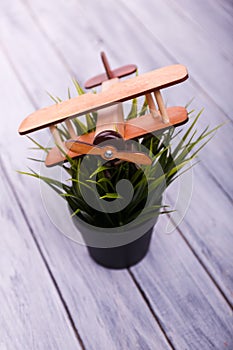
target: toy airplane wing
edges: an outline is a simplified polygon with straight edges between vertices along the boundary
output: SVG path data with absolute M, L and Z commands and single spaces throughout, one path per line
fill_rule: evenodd
M 19 128 L 19 133 L 22 135 L 63 122 L 67 119 L 76 117 L 84 114 L 111 106 L 143 95 L 147 95 L 153 92 L 156 92 L 162 89 L 184 81 L 188 78 L 188 73 L 184 65 L 174 65 L 155 70 L 114 84 L 107 90 L 96 94 L 90 93 L 85 94 L 57 104 L 46 108 L 41 109 L 33 113 L 23 120 Z M 187 118 L 187 114 L 181 116 L 179 123 L 184 122 Z
M 105 53 L 101 52 L 101 58 L 105 69 L 105 73 L 92 78 L 86 82 L 85 87 L 90 88 L 101 85 L 103 90 L 97 94 L 89 93 L 77 97 L 37 111 L 28 116 L 21 124 L 18 131 L 22 135 L 47 127 L 49 127 L 53 135 L 56 146 L 50 150 L 45 161 L 46 166 L 53 166 L 67 160 L 67 157 L 74 158 L 87 154 L 98 155 L 104 159 L 111 162 L 115 159 L 119 159 L 125 161 L 130 161 L 139 164 L 151 164 L 152 160 L 147 154 L 130 149 L 127 149 L 127 140 L 139 138 L 155 131 L 182 124 L 188 120 L 188 115 L 185 107 L 165 107 L 160 90 L 175 84 L 182 82 L 188 78 L 188 74 L 186 68 L 182 65 L 174 65 L 155 70 L 151 72 L 120 82 L 119 78 L 135 73 L 137 69 L 136 65 L 128 65 L 112 70 L 111 69 Z M 122 102 L 136 98 L 145 94 L 148 107 L 150 112 L 142 116 L 125 121 L 124 116 Z M 93 111 L 98 111 L 95 129 L 94 131 L 77 136 L 72 123 L 70 119 L 86 114 Z M 69 134 L 71 138 L 64 143 L 55 124 L 65 122 Z M 155 100 L 157 104 L 156 108 Z
M 173 126 L 177 126 L 182 124 L 186 122 L 188 117 L 186 109 L 184 107 L 180 107 L 168 107 L 167 112 L 170 122 L 166 124 L 163 123 L 160 118 L 156 118 L 151 114 L 147 114 L 139 118 L 135 118 L 125 122 L 124 135 L 124 141 L 144 136 L 147 134 L 152 133 L 156 130 L 161 130 Z M 73 142 L 74 146 L 67 148 L 66 152 L 69 158 L 75 158 L 83 155 L 82 150 L 80 146 L 83 142 L 90 145 L 94 145 L 95 135 L 96 137 L 96 132 L 89 132 L 91 133 L 84 134 L 74 138 Z M 46 158 L 45 165 L 49 167 L 59 164 L 66 161 L 66 156 L 63 155 L 57 147 L 51 149 Z M 78 143 L 78 147 L 75 147 L 74 139 Z M 67 143 L 63 143 L 63 146 L 67 146 Z

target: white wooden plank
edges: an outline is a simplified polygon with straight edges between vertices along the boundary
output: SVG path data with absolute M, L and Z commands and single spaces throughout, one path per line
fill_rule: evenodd
M 233 293 L 232 295 L 233 283 L 232 276 L 233 266 L 232 251 L 233 247 L 232 224 L 232 202 L 226 199 L 220 188 L 214 186 L 212 177 L 206 178 L 205 174 L 198 164 L 194 170 L 194 184 L 191 201 L 190 205 L 184 219 L 179 223 L 179 228 L 189 242 L 193 249 L 198 255 L 211 274 L 223 290 L 229 301 L 233 304 Z M 177 188 L 174 185 L 168 192 L 167 202 L 171 204 L 173 209 L 177 196 Z M 202 192 L 206 196 L 199 196 Z
M 219 310 L 219 308 L 221 309 L 223 303 L 223 299 L 218 295 L 217 296 L 213 301 L 213 309 L 214 309 L 213 313 L 210 313 L 211 318 L 211 322 L 207 323 L 207 324 L 206 328 L 203 328 L 206 332 L 207 336 L 206 335 L 202 333 L 199 342 L 200 342 L 206 346 L 207 342 L 204 342 L 204 338 L 210 336 L 209 337 L 211 342 L 213 335 L 211 331 L 212 324 L 214 325 L 214 329 L 216 330 L 218 326 L 222 321 L 220 320 L 224 319 L 224 325 L 230 320 L 225 318 L 224 318 Z M 196 316 L 194 310 L 192 309 L 191 315 L 194 317 L 193 328 L 188 323 L 187 327 L 188 329 L 186 333 L 191 332 L 189 327 L 189 325 L 194 333 L 194 336 L 192 332 L 192 341 L 197 341 L 197 335 L 200 336 L 200 324 L 204 327 L 203 324 L 204 313 L 199 317 Z M 224 335 L 226 335 L 226 340 L 229 344 L 229 328 L 228 325 L 225 329 Z M 217 337 L 216 341 L 218 346 L 218 342 L 220 342 L 224 339 L 221 336 L 222 333 Z M 188 336 L 186 336 L 184 341 L 183 341 L 179 339 L 180 344 L 184 344 L 184 342 L 188 343 Z M 193 288 L 193 284 L 197 283 L 196 282 L 196 278 L 198 277 L 195 277 L 191 284 L 192 287 L 189 287 L 190 289 Z M 209 285 L 207 283 L 207 287 L 203 287 L 203 288 L 206 294 L 207 293 Z M 181 337 L 180 336 L 180 332 L 176 333 L 176 340 L 174 341 L 178 342 L 177 338 Z M 166 319 L 166 324 L 170 324 L 171 323 L 170 319 Z M 214 293 L 213 291 L 218 292 L 214 289 L 212 289 L 211 294 L 211 298 Z M 154 270 L 150 270 L 152 274 L 150 274 L 152 275 L 154 280 Z M 226 305 L 224 303 L 224 311 L 228 310 L 227 313 L 230 309 L 226 309 Z M 201 269 L 198 271 L 198 275 L 203 273 Z M 221 317 L 219 318 L 215 317 L 216 313 L 218 316 L 219 312 Z M 146 288 L 146 289 L 148 293 L 153 289 Z M 197 289 L 195 289 L 195 293 L 193 298 L 196 297 Z M 185 334 L 186 330 L 185 327 L 183 327 L 183 331 Z M 164 249 L 164 254 L 167 254 L 166 249 Z M 178 291 L 177 295 L 180 291 L 180 288 L 178 288 Z M 200 275 L 203 277 L 203 281 L 204 279 L 204 275 Z M 210 343 L 207 344 L 211 347 Z M 172 322 L 172 325 L 176 323 Z M 169 272 L 168 275 L 170 280 Z M 177 297 L 177 298 L 179 301 L 179 297 Z M 167 308 L 169 311 L 169 307 L 167 307 Z M 184 316 L 182 313 L 182 317 Z M 146 274 L 143 275 L 146 276 Z M 162 292 L 165 293 L 165 291 Z M 204 284 L 206 283 L 205 281 Z
M 140 43 L 144 43 L 146 47 L 148 47 L 155 52 L 157 51 L 156 59 L 160 62 L 169 61 L 164 54 L 158 51 L 159 47 L 153 44 L 152 40 L 146 37 L 139 27 L 138 31 L 134 23 L 130 23 L 130 19 L 126 12 L 122 14 L 121 21 L 121 30 L 125 31 L 124 37 L 121 37 L 117 30 L 113 28 L 113 32 L 106 32 L 104 22 L 106 26 L 106 21 L 114 21 L 119 21 L 121 14 L 118 6 L 112 3 L 107 6 L 102 3 L 95 6 L 93 2 L 93 8 L 89 8 L 87 16 L 89 23 L 94 23 L 97 33 L 105 38 L 106 42 L 110 47 L 113 33 L 117 43 L 120 40 L 124 50 L 120 50 L 122 56 L 130 56 L 133 54 L 136 58 L 137 52 L 134 46 L 127 49 L 128 42 L 132 42 L 135 32 Z M 231 157 L 231 147 L 226 147 L 227 141 L 231 142 L 231 124 L 217 135 L 213 143 L 207 149 L 206 154 L 203 158 L 209 169 L 213 169 L 213 173 L 216 173 L 216 177 L 224 178 L 223 186 L 227 183 L 230 187 L 232 183 L 229 178 L 225 177 L 225 172 L 232 173 L 232 163 L 228 161 Z M 61 39 L 58 44 L 61 52 L 70 52 L 70 61 L 74 63 L 79 56 L 71 55 L 72 46 L 72 40 L 67 40 L 68 36 L 67 25 L 63 28 L 63 23 L 59 16 L 59 11 L 56 12 L 56 16 L 52 18 L 48 21 L 49 11 L 47 8 L 47 17 L 40 16 L 40 22 L 47 31 L 49 36 L 55 41 L 55 34 L 59 33 Z M 216 124 L 223 120 L 219 117 L 220 111 L 216 109 L 202 93 L 198 92 L 198 98 L 204 105 L 207 101 L 208 113 L 205 117 L 210 123 L 213 119 Z M 187 102 L 189 93 L 191 98 L 198 91 L 193 86 L 188 88 L 188 94 L 185 86 L 180 88 L 179 93 L 173 92 L 169 95 L 170 100 L 176 102 L 180 97 L 180 100 L 185 99 L 183 103 Z M 139 59 L 141 63 L 145 62 L 145 65 L 149 67 L 152 63 L 149 51 L 145 53 L 144 49 L 143 56 L 139 55 Z M 69 32 L 73 30 L 75 36 L 78 36 L 79 28 L 71 22 Z M 203 198 L 207 196 L 209 191 L 200 190 L 197 186 L 197 192 L 202 194 Z M 34 2 L 34 6 L 38 11 L 44 9 L 45 12 L 45 5 L 41 8 L 39 3 Z M 63 11 L 68 17 L 71 4 L 70 7 L 64 6 Z M 72 13 L 76 13 L 78 8 L 74 2 L 72 5 Z M 229 229 L 231 224 L 228 219 L 226 224 Z M 115 58 L 118 54 L 118 50 L 114 50 Z M 216 243 L 216 251 L 221 248 Z M 215 185 L 211 182 L 213 192 Z M 202 252 L 202 248 L 198 252 L 201 256 Z M 207 249 L 208 247 L 208 242 L 205 242 Z M 196 92 L 193 95 L 189 92 Z M 205 121 L 199 125 L 204 125 Z M 211 218 L 212 213 L 208 214 Z M 127 30 L 128 27 L 133 30 Z M 110 16 L 110 11 L 113 14 Z M 219 166 L 220 163 L 224 166 Z M 94 22 L 94 16 L 96 19 Z M 201 179 L 200 184 L 201 187 Z
M 206 151 L 202 157 L 203 161 L 207 166 L 215 178 L 224 178 L 223 186 L 228 186 L 229 183 L 228 191 L 232 184 L 231 177 L 226 177 L 225 173 L 232 174 L 232 162 L 228 162 L 231 157 L 231 147 L 226 147 L 226 143 L 231 141 L 232 129 L 231 124 L 229 124 L 218 132 L 217 136 L 207 148 Z M 196 100 L 203 101 L 203 105 L 207 105 L 207 110 L 204 114 L 203 120 L 199 125 L 203 127 L 206 123 L 205 119 L 210 123 L 214 122 L 217 124 L 224 120 L 221 116 L 221 112 L 208 99 L 205 95 L 193 86 L 187 90 L 185 83 L 178 93 L 172 91 L 169 96 L 169 101 L 175 103 L 180 99 L 184 104 L 190 97 L 198 94 Z M 111 43 L 112 32 L 107 34 L 103 25 L 104 17 L 109 18 L 114 22 L 115 17 L 119 21 L 120 13 L 117 6 L 112 3 L 108 6 L 102 4 L 102 8 L 98 2 L 98 6 L 88 12 L 88 19 L 90 23 L 94 23 L 96 32 L 104 37 L 106 42 L 110 47 Z M 121 19 L 121 27 L 126 33 L 123 38 L 115 30 L 114 35 L 116 42 L 121 41 L 121 48 L 123 45 L 122 56 L 131 56 L 133 51 L 135 57 L 137 53 L 134 46 L 127 50 L 127 42 L 132 42 L 136 31 L 138 42 L 143 42 L 145 46 L 156 51 L 151 40 L 140 34 L 141 28 L 137 30 L 135 25 L 130 23 L 130 19 L 124 14 Z M 210 261 L 206 261 L 203 252 L 204 248 L 201 244 L 197 250 L 197 245 L 195 244 L 198 254 L 203 258 L 209 269 L 212 263 L 211 272 L 221 285 L 229 299 L 231 300 L 231 296 L 229 292 L 229 286 L 232 283 L 228 275 L 224 280 L 219 273 L 220 268 L 224 269 L 226 265 L 230 264 L 229 255 L 225 257 L 226 261 L 222 255 L 221 265 L 216 266 L 216 261 L 211 257 Z M 67 52 L 71 51 L 71 47 L 72 43 L 65 39 L 67 36 L 64 28 L 59 26 L 60 23 L 57 17 L 54 23 L 55 30 L 54 30 L 50 20 L 50 26 L 42 16 L 40 19 L 49 34 L 53 37 L 55 31 L 56 33 L 60 30 L 60 35 L 65 37 L 60 42 L 60 50 L 64 52 L 64 46 Z M 202 183 L 206 179 L 207 173 L 204 177 L 196 182 L 200 185 L 196 187 L 197 194 L 204 198 L 208 196 L 209 192 L 216 193 L 221 192 L 211 180 L 210 189 L 206 190 Z M 223 242 L 213 242 L 212 250 L 219 253 L 223 250 L 225 245 L 231 246 L 231 237 L 227 236 Z M 143 58 L 139 55 L 142 65 L 145 61 L 147 66 L 152 65 L 149 51 L 147 56 L 144 49 L 143 54 Z M 168 61 L 164 54 L 158 53 L 156 59 L 162 62 Z M 224 222 L 228 231 L 231 227 L 231 224 L 229 218 Z M 199 209 L 199 216 L 204 209 L 196 203 L 196 210 Z M 208 240 L 203 243 L 207 251 L 208 249 Z M 213 217 L 217 214 L 209 213 L 210 220 Z M 132 26 L 132 30 L 127 30 L 127 26 Z M 74 33 L 79 30 L 73 26 Z M 223 196 L 223 203 L 228 200 Z M 195 219 L 193 219 L 191 224 L 195 225 Z M 115 52 L 115 58 L 118 54 L 117 49 Z M 198 101 L 195 106 L 201 106 Z M 112 10 L 112 14 L 110 18 L 110 10 Z M 227 193 L 233 194 L 232 190 Z M 93 20 L 96 15 L 96 21 Z M 188 223 L 189 219 L 184 222 Z M 130 37 L 130 33 L 134 33 Z M 216 211 L 219 208 L 215 207 Z
M 46 4 L 45 2 L 35 3 L 32 7 L 30 2 L 22 2 L 22 3 L 30 14 L 36 26 L 38 27 L 44 37 L 48 39 L 56 53 L 58 54 L 62 62 L 67 62 L 69 70 L 72 72 L 72 77 L 78 77 L 80 83 L 84 86 L 84 82 L 90 77 L 96 75 L 96 71 L 100 66 L 100 57 L 98 63 L 96 59 L 93 60 L 93 55 L 95 52 L 96 58 L 99 54 L 99 47 L 102 39 L 98 37 L 93 33 L 92 28 L 86 19 L 86 13 L 82 3 L 75 0 L 71 0 L 68 2 L 62 0 L 61 3 L 56 3 L 56 7 L 52 1 L 51 1 Z M 52 37 L 47 29 L 50 28 L 54 35 Z M 72 46 L 72 57 L 68 54 Z M 88 40 L 83 40 L 83 36 L 88 37 Z M 6 6 L 6 11 L 9 11 L 9 6 Z M 63 9 L 64 13 L 62 14 L 59 8 Z M 63 27 L 64 33 L 60 32 Z M 73 28 L 77 28 L 74 33 Z M 36 11 L 32 11 L 35 7 Z M 37 16 L 39 12 L 41 16 Z M 44 17 L 41 21 L 40 17 Z M 70 21 L 66 21 L 68 17 Z M 104 72 L 103 67 L 101 72 Z M 44 28 L 44 23 L 46 24 Z M 39 6 L 37 11 L 38 4 Z
M 45 105 L 49 103 L 53 104 L 54 103 L 48 96 L 48 92 L 52 94 L 56 94 L 58 85 L 61 90 L 57 91 L 64 96 L 67 95 L 67 89 L 70 84 L 71 86 L 71 78 L 70 74 L 64 66 L 63 60 L 57 58 L 57 64 L 61 74 L 54 74 L 53 65 L 54 50 L 51 47 L 49 42 L 40 34 L 38 30 L 31 31 L 29 26 L 33 25 L 33 21 L 25 18 L 25 10 L 23 5 L 21 5 L 19 0 L 18 0 L 13 3 L 1 2 L 1 19 L 0 24 L 1 44 L 8 56 L 22 84 L 24 84 L 24 76 L 30 76 L 32 83 L 24 85 L 35 106 L 31 109 L 39 108 L 39 105 Z M 40 46 L 42 46 L 47 53 L 47 56 L 41 59 Z M 43 76 L 47 75 L 46 84 L 42 89 L 41 87 L 44 83 Z M 16 69 L 19 65 L 21 67 L 20 71 Z M 61 75 L 62 79 L 63 84 L 61 84 Z
M 168 3 L 164 1 L 158 2 L 150 1 L 150 6 L 143 6 L 143 1 L 137 0 L 135 1 L 128 1 L 125 5 L 130 8 L 132 16 L 136 16 L 143 26 L 148 30 L 148 35 L 152 35 L 154 39 L 159 41 L 164 50 L 174 57 L 179 61 L 183 61 L 185 65 L 189 66 L 193 76 L 198 84 L 200 89 L 203 89 L 232 120 L 232 102 L 231 93 L 233 86 L 232 79 L 228 79 L 233 73 L 233 68 L 232 63 L 227 60 L 221 52 L 216 50 L 212 43 L 205 34 L 194 22 L 186 20 L 185 16 L 180 15 L 176 13 L 176 6 L 174 1 Z
M 68 349 L 72 350 L 81 348 L 76 338 L 60 299 L 33 239 L 11 190 L 7 184 L 0 165 L 1 172 L 0 185 L 0 214 L 1 235 L 0 254 L 0 298 L 1 302 L 0 311 L 0 349 L 14 350 L 51 349 Z
M 3 157 L 4 165 L 7 169 L 10 179 L 17 184 L 17 193 L 43 251 L 70 311 L 86 347 L 95 350 L 97 346 L 102 349 L 120 349 L 129 347 L 150 349 L 155 348 L 170 349 L 165 338 L 128 273 L 124 271 L 111 272 L 97 266 L 88 258 L 87 253 L 83 247 L 78 246 L 59 234 L 55 227 L 51 222 L 41 203 L 41 198 L 39 184 L 27 178 L 18 175 L 11 169 L 22 168 L 25 163 L 25 144 L 22 137 L 19 141 L 15 135 L 16 126 L 25 112 L 32 107 L 3 56 L 0 56 L 1 67 L 6 77 L 4 86 L 0 87 L 0 92 L 3 99 L 2 109 L 8 112 L 8 124 L 5 120 L 1 132 L 2 136 L 8 129 L 8 136 L 11 141 L 9 147 L 3 146 L 5 150 Z M 53 53 L 52 49 L 47 51 L 42 40 L 38 43 L 40 47 L 37 53 L 42 58 L 53 54 L 53 74 L 59 74 L 61 70 L 57 57 Z M 9 99 L 14 88 L 15 104 L 9 104 Z M 44 79 L 43 86 L 47 80 L 47 75 L 42 70 L 40 79 Z M 21 12 L 23 24 L 29 20 Z M 29 21 L 28 25 L 32 31 L 33 25 Z M 64 83 L 61 78 L 60 85 Z M 31 79 L 29 74 L 26 79 Z M 40 98 L 37 99 L 41 103 Z
M 184 14 L 185 18 L 189 21 L 195 22 L 195 28 L 200 27 L 199 32 L 204 31 L 207 39 L 216 50 L 220 52 L 232 62 L 233 48 L 233 40 L 232 35 L 229 34 L 233 32 L 233 25 L 232 14 L 225 10 L 222 5 L 225 1 L 215 1 L 207 0 L 203 1 L 199 0 L 194 1 L 190 0 L 179 0 L 179 2 L 175 2 L 177 9 L 181 15 Z
M 205 350 L 231 348 L 233 347 L 233 327 L 232 310 L 223 300 L 213 284 L 199 264 L 196 258 L 191 252 L 187 250 L 183 240 L 176 231 L 169 235 L 163 230 L 167 227 L 166 217 L 162 216 L 155 227 L 151 249 L 143 264 L 140 264 L 132 268 L 133 273 L 145 291 L 151 305 L 163 325 L 166 332 L 175 349 L 188 349 L 197 350 L 201 349 Z
M 103 49 L 103 44 L 100 42 L 98 47 L 93 47 L 90 54 L 92 40 L 94 31 L 96 34 L 96 41 L 98 37 L 104 37 L 104 41 L 107 46 L 107 51 L 113 51 L 110 58 L 115 66 L 119 65 L 126 62 L 137 62 L 140 72 L 157 68 L 158 67 L 174 63 L 173 59 L 166 56 L 157 41 L 142 30 L 139 22 L 135 24 L 132 19 L 133 15 L 123 11 L 121 6 L 113 2 L 103 3 L 94 3 L 84 11 L 77 2 L 71 2 L 68 6 L 64 5 L 62 1 L 55 11 L 54 15 L 48 15 L 53 13 L 53 5 L 34 1 L 33 6 L 35 14 L 40 12 L 47 15 L 42 15 L 37 19 L 50 38 L 51 41 L 56 43 L 56 46 L 61 53 L 67 52 L 66 56 L 71 66 L 75 67 L 78 62 L 83 62 L 82 52 L 86 63 L 81 71 L 77 69 L 77 75 L 83 83 L 87 77 L 96 74 L 101 67 L 97 52 Z M 191 107 L 200 110 L 203 106 L 205 110 L 202 120 L 199 125 L 202 127 L 209 124 L 214 126 L 227 121 L 227 118 L 217 106 L 213 104 L 205 94 L 193 83 L 191 78 L 190 80 L 181 85 L 168 89 L 164 93 L 169 105 L 184 105 L 194 97 L 196 98 Z M 212 142 L 206 149 L 202 156 L 208 169 L 212 169 L 212 172 L 217 181 L 225 176 L 225 173 L 233 173 L 232 163 L 229 159 L 233 145 L 233 139 L 231 136 L 233 132 L 233 125 L 228 123 L 218 134 Z M 85 33 L 88 40 L 81 40 L 82 36 L 80 27 L 75 22 L 72 17 L 80 13 L 82 23 L 84 16 L 90 25 Z M 233 184 L 229 177 L 221 184 L 228 194 L 233 197 Z M 73 50 L 73 40 L 70 34 L 73 31 L 73 37 L 79 38 L 81 50 Z M 115 25 L 111 26 L 111 30 L 106 31 L 106 26 L 111 23 L 106 22 L 111 20 Z M 63 19 L 68 16 L 70 11 L 72 14 L 69 23 Z M 115 37 L 115 48 L 112 47 L 112 37 Z M 63 15 L 58 9 L 63 5 Z M 85 51 L 90 55 L 87 60 Z M 121 23 L 119 31 L 119 18 L 121 18 Z M 56 40 L 59 32 L 59 41 Z M 134 43 L 129 46 L 129 42 Z M 187 65 L 189 69 L 189 61 Z
M 184 218 L 185 225 L 181 226 L 182 230 L 191 243 L 197 253 L 208 267 L 215 279 L 219 282 L 228 298 L 232 301 L 232 280 L 228 273 L 222 274 L 221 271 L 229 271 L 233 268 L 231 256 L 231 248 L 233 244 L 232 240 L 231 229 L 232 224 L 230 212 L 232 211 L 232 205 L 222 194 L 220 189 L 216 187 L 211 178 L 207 180 L 207 174 L 200 171 L 198 166 L 196 177 L 194 193 L 196 194 L 196 200 L 193 201 L 190 211 L 190 215 Z M 222 147 L 226 138 L 232 139 L 232 129 L 227 137 L 229 124 L 228 124 L 219 131 L 217 136 L 210 144 L 201 156 L 203 163 L 209 167 L 210 175 L 216 176 L 215 167 L 222 167 L 222 174 L 217 175 L 224 183 L 231 180 L 231 176 L 226 174 L 232 174 L 232 155 L 230 150 L 223 150 Z M 208 105 L 208 115 L 206 110 L 204 117 L 211 123 L 212 116 L 216 123 L 219 123 L 221 119 L 216 113 L 212 105 Z M 213 233 L 207 230 L 207 226 L 211 227 L 211 222 L 216 222 L 216 217 L 219 217 L 217 228 Z M 201 225 L 196 234 L 195 231 L 197 224 L 196 218 L 200 218 L 200 222 L 209 222 L 205 226 Z M 212 203 L 211 210 L 208 210 L 208 220 L 205 220 L 206 214 L 207 202 Z M 169 101 L 176 102 L 176 96 L 171 96 Z M 191 226 L 192 230 L 188 235 L 187 227 Z M 206 236 L 207 232 L 212 238 Z M 185 94 L 183 89 L 180 94 Z M 227 171 L 225 167 L 225 163 L 228 168 Z M 201 127 L 205 123 L 200 123 Z M 221 201 L 216 199 L 221 197 Z M 170 196 L 172 199 L 173 191 Z M 193 215 L 195 206 L 195 215 Z M 218 255 L 218 259 L 214 258 Z
M 229 22 L 232 22 L 233 14 L 233 5 L 231 0 L 219 0 L 217 1 L 218 3 L 221 7 L 224 12 L 225 16 L 228 18 Z
M 133 21 L 130 22 L 129 14 L 122 13 L 121 22 L 121 27 L 125 34 L 122 38 L 115 30 L 114 35 L 117 45 L 111 58 L 120 56 L 122 62 L 129 57 L 137 58 L 139 62 L 139 66 L 146 67 L 153 69 L 155 65 L 171 64 L 172 60 L 167 58 L 161 51 L 155 41 L 147 37 L 140 27 L 134 25 Z M 233 131 L 231 123 L 219 131 L 217 136 L 207 148 L 202 157 L 207 165 L 212 171 L 213 175 L 217 180 L 224 177 L 226 173 L 232 173 L 232 162 L 228 162 L 231 156 L 232 142 L 233 140 L 231 136 Z M 170 89 L 167 93 L 169 104 L 184 104 L 195 96 L 196 98 L 192 106 L 200 109 L 204 106 L 206 111 L 200 124 L 202 128 L 205 124 L 216 125 L 227 120 L 223 113 L 214 104 L 209 101 L 208 97 L 189 81 L 181 86 Z M 112 39 L 112 33 L 106 31 L 103 25 L 104 17 L 109 18 L 108 14 L 112 10 L 111 20 L 116 23 L 121 15 L 119 7 L 113 3 L 108 6 L 106 5 L 101 7 L 99 3 L 92 11 L 90 6 L 87 16 L 89 23 L 94 23 L 93 30 L 97 31 L 97 35 L 104 36 L 106 44 L 110 47 Z M 40 21 L 50 37 L 54 39 L 58 32 L 60 33 L 59 50 L 62 52 L 72 52 L 72 41 L 67 40 L 68 34 L 72 30 L 66 31 L 67 29 L 60 20 L 58 11 L 54 19 L 51 17 L 49 21 L 41 15 Z M 229 175 L 222 184 L 228 194 L 233 195 L 232 182 Z M 80 56 L 80 52 L 68 55 L 73 66 Z M 71 20 L 70 25 L 73 29 L 74 35 L 78 37 L 79 29 Z M 129 46 L 127 42 L 133 42 L 136 33 L 138 45 Z M 43 7 L 38 4 L 34 3 L 35 8 L 42 11 Z M 144 47 L 142 56 L 138 51 L 138 47 Z M 73 13 L 79 12 L 77 8 L 73 5 Z M 68 14 L 68 9 L 64 6 L 64 13 Z M 156 53 L 153 60 L 151 56 L 152 52 Z M 117 50 L 118 45 L 123 49 Z M 87 44 L 85 48 L 90 49 Z
M 93 28 L 99 35 L 105 38 L 105 42 L 111 49 L 112 33 L 106 31 L 103 23 L 105 18 L 110 19 L 115 24 L 121 18 L 120 24 L 121 30 L 125 33 L 122 37 L 120 32 L 114 31 L 114 36 L 116 44 L 116 48 L 111 58 L 120 56 L 123 62 L 124 57 L 137 57 L 140 63 L 139 67 L 142 65 L 150 69 L 154 68 L 154 64 L 162 65 L 163 64 L 171 64 L 172 60 L 167 58 L 155 41 L 145 35 L 140 26 L 130 20 L 130 14 L 124 13 L 121 15 L 121 8 L 115 3 L 111 3 L 107 5 L 100 2 L 95 6 L 89 7 L 89 11 L 87 12 L 87 16 L 89 23 L 94 23 Z M 227 189 L 226 191 L 229 195 L 233 196 L 231 176 L 226 178 L 225 173 L 232 174 L 232 162 L 230 162 L 232 145 L 229 145 L 233 140 L 231 136 L 233 131 L 231 123 L 227 123 L 227 125 L 221 129 L 202 155 L 203 163 L 207 165 L 207 169 L 211 169 L 211 173 L 218 180 L 224 178 L 224 181 L 221 181 L 222 186 Z M 197 86 L 190 81 L 185 83 L 179 87 L 172 88 L 167 91 L 168 100 L 169 104 L 184 104 L 192 98 L 190 97 L 195 97 L 195 102 L 191 105 L 197 109 L 205 106 L 204 115 L 199 125 L 202 127 L 207 124 L 213 125 L 217 125 L 227 120 L 226 116 L 213 104 L 203 92 L 199 90 Z M 64 36 L 64 42 L 67 37 L 65 33 L 65 28 L 61 27 L 60 32 L 61 37 Z M 138 42 L 138 46 L 134 45 L 129 46 L 128 42 L 134 42 L 135 35 Z M 71 50 L 71 43 L 66 39 L 66 51 Z M 51 20 L 48 28 L 49 35 L 53 36 L 54 34 L 51 28 Z M 143 47 L 143 58 L 138 52 L 138 47 Z M 54 25 L 56 32 L 59 31 L 59 25 L 55 20 Z M 45 27 L 47 24 L 40 18 Z M 151 58 L 151 53 L 154 53 L 154 59 Z M 60 49 L 62 52 L 62 39 Z M 121 50 L 117 50 L 118 44 Z

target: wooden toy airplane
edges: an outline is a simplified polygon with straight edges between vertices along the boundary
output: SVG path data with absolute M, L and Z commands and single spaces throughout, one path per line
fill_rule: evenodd
M 151 160 L 149 156 L 144 153 L 127 149 L 124 145 L 127 140 L 139 138 L 154 131 L 180 125 L 184 123 L 188 120 L 188 115 L 185 107 L 165 107 L 160 90 L 162 89 L 184 81 L 188 78 L 188 73 L 185 67 L 179 64 L 165 67 L 119 82 L 119 78 L 126 76 L 135 72 L 137 68 L 134 64 L 111 70 L 106 56 L 102 51 L 101 55 L 106 73 L 97 76 L 87 81 L 85 85 L 86 88 L 92 88 L 102 84 L 102 91 L 98 93 L 87 93 L 49 107 L 38 110 L 27 117 L 21 124 L 19 128 L 19 133 L 23 135 L 46 127 L 50 128 L 57 146 L 50 150 L 45 161 L 46 166 L 52 166 L 61 163 L 66 160 L 65 154 L 72 158 L 78 157 L 86 154 L 99 155 L 106 160 L 118 159 L 133 162 L 137 164 L 151 164 Z M 145 94 L 150 113 L 144 115 L 139 117 L 124 121 L 122 102 L 130 100 Z M 94 111 L 98 111 L 98 116 L 95 131 L 77 136 L 71 121 L 71 119 Z M 55 124 L 65 122 L 71 138 L 71 140 L 64 142 L 61 139 Z M 112 140 L 118 140 L 115 144 Z M 156 107 L 155 100 L 157 103 L 158 108 Z

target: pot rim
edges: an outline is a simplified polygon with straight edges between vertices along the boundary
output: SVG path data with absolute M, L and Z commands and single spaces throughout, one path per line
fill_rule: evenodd
M 76 215 L 72 217 L 72 221 L 81 234 L 83 238 L 85 245 L 92 247 L 105 248 L 111 248 L 120 246 L 125 245 L 134 241 L 141 237 L 153 227 L 156 223 L 159 216 L 159 212 L 155 217 L 145 222 L 140 225 L 133 227 L 128 224 L 123 226 L 112 228 L 106 228 L 96 227 L 85 222 L 76 216 Z M 72 210 L 68 204 L 69 211 L 72 213 Z

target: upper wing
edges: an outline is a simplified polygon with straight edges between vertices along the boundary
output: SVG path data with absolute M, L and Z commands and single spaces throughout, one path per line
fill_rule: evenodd
M 23 135 L 36 130 L 47 127 L 51 125 L 59 123 L 69 118 L 75 117 L 121 102 L 143 95 L 156 90 L 160 89 L 182 82 L 188 78 L 188 73 L 186 67 L 182 65 L 174 65 L 155 70 L 117 83 L 113 85 L 106 91 L 96 94 L 88 93 L 37 111 L 29 115 L 21 124 L 19 128 L 19 133 Z

